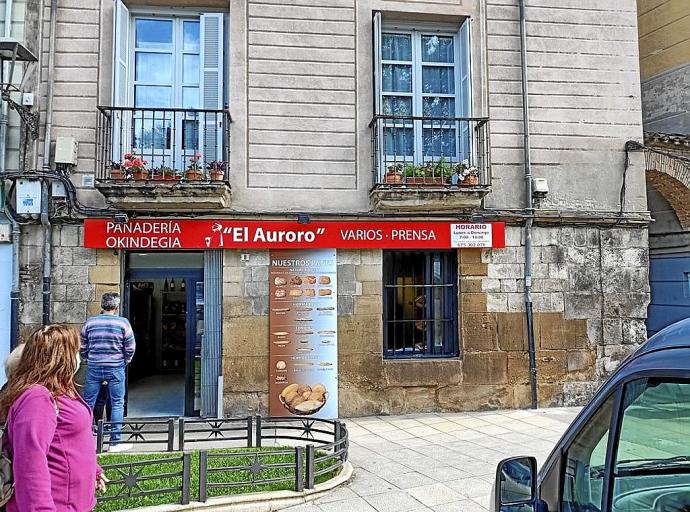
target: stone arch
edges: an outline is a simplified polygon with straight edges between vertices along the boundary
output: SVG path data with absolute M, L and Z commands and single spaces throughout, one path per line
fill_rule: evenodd
M 663 153 L 657 153 L 653 151 L 647 151 L 645 156 L 646 160 L 646 182 L 664 197 L 674 211 L 682 228 L 686 230 L 690 228 L 690 163 Z

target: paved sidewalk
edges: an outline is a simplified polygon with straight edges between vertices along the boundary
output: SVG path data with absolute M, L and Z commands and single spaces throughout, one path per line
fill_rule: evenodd
M 495 474 L 496 465 L 502 458 L 518 455 L 535 455 L 541 465 L 579 409 L 575 408 L 558 408 L 533 411 L 504 411 L 481 413 L 424 414 L 400 416 L 359 418 L 347 421 L 350 434 L 350 460 L 355 468 L 355 476 L 349 484 L 309 504 L 287 509 L 291 512 L 409 512 L 424 511 L 447 512 L 485 512 L 489 506 L 489 497 Z

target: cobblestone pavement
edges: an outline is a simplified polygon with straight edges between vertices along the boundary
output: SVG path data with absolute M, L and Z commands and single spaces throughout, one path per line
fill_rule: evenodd
M 533 411 L 504 411 L 481 413 L 451 413 L 359 418 L 347 421 L 350 435 L 350 460 L 355 468 L 355 476 L 351 482 L 328 495 L 308 504 L 286 509 L 292 512 L 414 512 L 419 511 L 452 512 L 485 512 L 489 506 L 489 498 L 497 463 L 505 457 L 520 455 L 534 455 L 541 465 L 563 432 L 578 412 L 578 408 L 555 408 Z

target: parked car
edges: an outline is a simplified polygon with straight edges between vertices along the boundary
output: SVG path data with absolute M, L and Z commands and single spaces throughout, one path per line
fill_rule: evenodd
M 628 357 L 602 386 L 569 427 L 538 473 L 535 457 L 516 457 L 504 460 L 498 465 L 491 509 L 495 512 L 666 512 L 690 511 L 690 318 L 677 323 L 659 332 Z

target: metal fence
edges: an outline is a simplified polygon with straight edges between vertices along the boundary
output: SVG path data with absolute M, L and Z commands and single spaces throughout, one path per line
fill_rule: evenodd
M 204 502 L 211 496 L 233 495 L 233 489 L 252 486 L 252 488 L 281 484 L 296 491 L 314 488 L 319 477 L 340 469 L 348 459 L 349 442 L 347 429 L 342 421 L 334 420 L 250 416 L 243 418 L 201 419 L 178 419 L 143 421 L 126 421 L 121 424 L 121 442 L 136 444 L 140 453 L 148 453 L 151 459 L 106 465 L 102 467 L 112 478 L 108 488 L 115 490 L 98 501 L 105 502 L 129 498 L 170 496 L 168 503 L 188 504 L 192 498 L 190 490 L 198 478 L 197 500 Z M 99 454 L 110 444 L 110 438 L 114 424 L 100 420 L 94 429 Z M 195 453 L 173 453 L 176 448 L 181 452 L 194 446 Z
M 491 174 L 488 118 L 436 117 L 384 115 L 375 115 L 370 124 L 372 133 L 373 185 L 408 186 L 487 186 L 491 184 Z
M 227 110 L 167 108 L 146 108 L 99 106 L 96 136 L 96 179 L 101 181 L 133 179 L 170 180 L 197 180 L 202 179 L 229 180 L 229 147 L 231 118 Z M 145 172 L 135 175 L 126 164 L 128 153 L 146 162 L 143 166 Z

